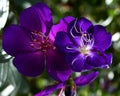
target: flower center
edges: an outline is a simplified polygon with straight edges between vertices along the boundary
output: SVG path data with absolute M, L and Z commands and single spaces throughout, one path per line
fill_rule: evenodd
M 81 53 L 85 54 L 89 54 L 90 52 L 91 47 L 92 48 L 94 41 L 92 37 L 91 38 L 91 34 L 83 33 L 82 34 L 80 38 L 80 45 L 79 49 Z
M 52 44 L 47 36 L 42 33 L 43 32 L 33 31 L 35 32 L 31 32 L 31 36 L 32 42 L 31 41 L 30 46 L 36 49 L 37 50 L 44 52 L 46 52 L 48 49 L 53 48 Z
M 80 48 L 80 52 L 84 54 L 87 54 L 91 51 L 89 50 L 88 50 Z

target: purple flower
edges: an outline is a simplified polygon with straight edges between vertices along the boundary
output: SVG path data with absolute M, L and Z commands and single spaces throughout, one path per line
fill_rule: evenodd
M 77 77 L 73 80 L 75 84 L 75 86 L 80 86 L 78 87 L 84 86 L 91 83 L 91 82 L 95 80 L 98 75 L 98 72 L 91 72 L 91 73 L 84 75 L 80 75 L 82 76 Z M 56 91 L 54 90 L 63 89 L 64 90 L 67 85 L 67 83 L 65 82 L 61 82 L 63 83 L 59 83 L 46 87 L 45 89 L 38 93 L 33 96 L 51 96 L 49 95 L 53 93 L 52 92 Z M 74 87 L 73 90 L 70 90 L 73 92 L 69 93 L 71 92 L 67 93 L 70 94 L 65 96 L 77 96 L 75 95 L 74 95 L 76 90 Z M 57 95 L 60 96 L 62 95 Z
M 19 72 L 27 76 L 36 76 L 40 75 L 43 71 L 45 67 L 46 67 L 48 74 L 53 78 L 58 81 L 63 82 L 67 80 L 70 75 L 71 75 L 72 71 L 68 65 L 67 65 L 63 54 L 58 53 L 58 52 L 55 47 L 53 41 L 54 43 L 54 38 L 56 34 L 57 33 L 50 32 L 51 29 L 53 24 L 52 19 L 52 15 L 50 10 L 48 7 L 48 6 L 43 3 L 38 3 L 29 8 L 26 9 L 21 13 L 20 18 L 20 24 L 16 25 L 15 24 L 11 25 L 6 28 L 5 28 L 3 36 L 3 43 L 2 41 L 3 48 L 6 52 L 12 56 L 14 56 L 13 63 Z M 63 22 L 60 22 L 64 25 L 68 24 L 72 19 L 68 19 L 71 17 L 67 17 Z
M 58 49 L 66 55 L 66 60 L 68 64 L 70 64 L 72 70 L 78 72 L 82 72 L 88 70 L 90 70 L 94 68 L 108 68 L 110 65 L 112 61 L 112 54 L 107 54 L 106 55 L 105 50 L 109 48 L 111 44 L 111 34 L 105 31 L 107 30 L 102 26 L 100 25 L 93 25 L 92 22 L 85 18 L 81 18 L 80 20 L 75 19 L 71 22 L 69 24 L 67 28 L 67 32 L 66 30 L 59 30 L 55 38 L 55 44 Z
M 74 78 L 72 76 L 64 81 L 65 82 L 60 82 L 56 84 L 49 86 L 40 92 L 35 95 L 36 96 L 48 96 L 53 92 L 56 90 L 61 89 L 65 89 L 63 90 L 68 89 L 68 90 L 70 89 L 65 87 L 69 86 L 69 82 L 67 85 L 67 82 L 71 79 L 69 78 L 73 78 L 74 85 L 77 86 L 84 86 L 91 83 L 91 82 L 95 80 L 99 73 L 97 72 L 90 72 L 90 73 L 83 75 Z M 61 31 L 66 32 L 67 32 L 67 28 L 70 22 L 74 20 L 76 18 L 69 16 L 66 17 L 61 19 L 59 23 L 55 25 L 54 24 L 51 30 L 51 34 L 48 36 L 52 36 L 50 37 L 55 36 L 56 36 L 57 32 Z M 75 94 L 75 89 L 73 89 L 72 91 L 71 89 L 71 94 Z M 63 65 L 65 64 L 61 63 L 61 66 L 58 68 L 63 67 L 64 67 Z M 64 42 L 58 42 L 60 43 L 64 45 Z M 67 65 L 65 66 L 69 68 L 69 65 Z M 54 67 L 55 69 L 55 66 L 59 66 L 58 65 L 54 65 Z M 63 40 L 63 38 L 62 38 L 59 39 Z M 70 95 L 70 92 L 68 91 L 69 93 L 68 94 Z M 53 37 L 53 41 L 54 41 L 54 37 Z M 67 40 L 67 38 L 64 38 L 65 39 Z M 48 66 L 51 67 L 51 65 Z M 57 95 L 60 96 L 62 95 Z M 64 56 L 63 58 L 65 58 Z M 73 85 L 72 86 L 73 88 Z

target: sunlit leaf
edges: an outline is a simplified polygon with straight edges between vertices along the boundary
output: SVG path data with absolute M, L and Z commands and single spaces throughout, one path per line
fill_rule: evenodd
M 0 63 L 4 63 L 9 62 L 9 61 L 11 57 L 12 56 L 8 55 L 7 54 L 5 51 L 1 50 L 0 53 Z
M 9 1 L 7 0 L 0 0 L 0 29 L 3 28 L 6 22 L 8 16 L 9 10 Z
M 28 94 L 29 92 L 29 88 L 28 84 L 25 79 L 21 76 L 22 75 L 18 73 L 18 72 L 13 65 L 14 64 L 10 64 L 9 70 L 9 74 L 8 78 L 9 78 L 8 80 L 9 84 L 10 84 L 14 86 L 14 89 L 12 93 L 11 92 L 11 96 L 17 96 L 15 95 L 19 96 L 16 94 L 22 94 L 20 96 L 23 94 Z
M 22 95 L 23 96 L 25 95 L 26 96 L 26 94 L 28 94 L 30 90 L 29 89 L 28 83 L 26 81 L 18 72 L 13 65 L 11 61 L 13 60 L 10 60 L 6 63 L 1 63 L 0 66 L 0 96 L 5 96 L 3 95 L 8 96 L 8 95 L 13 96 L 18 96 L 19 93 L 20 95 L 20 96 Z M 11 88 L 8 90 L 6 89 Z

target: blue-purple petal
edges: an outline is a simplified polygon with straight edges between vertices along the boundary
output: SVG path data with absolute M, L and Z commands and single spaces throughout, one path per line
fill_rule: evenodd
M 74 52 L 68 53 L 66 55 L 66 60 L 68 63 L 69 64 L 70 64 L 72 70 L 76 72 L 82 72 L 91 70 L 93 67 L 94 66 L 92 66 L 88 63 L 87 62 L 86 57 L 78 52 L 76 51 L 77 52 L 72 53 Z
M 80 76 L 75 78 L 74 80 L 77 86 L 84 86 L 91 83 L 95 80 L 99 73 L 100 72 L 91 72 L 91 73 L 83 75 Z
M 31 41 L 28 35 L 26 30 L 25 30 L 21 27 L 17 25 L 11 25 L 4 30 L 2 45 L 4 50 L 9 54 L 13 56 L 14 56 L 18 54 L 25 53 L 27 53 L 35 51 L 35 49 L 30 46 Z
M 83 70 L 85 62 L 84 55 L 83 57 L 81 53 L 80 56 L 79 54 L 76 58 L 75 57 L 71 63 L 71 67 L 74 71 L 79 72 Z M 69 59 L 70 59 L 70 58 L 69 57 Z
M 94 25 L 94 35 L 93 33 L 94 37 L 94 47 L 99 49 L 103 51 L 109 48 L 112 42 L 111 40 L 112 36 L 110 33 L 108 33 L 104 27 L 100 25 L 96 25 L 95 27 Z
M 42 32 L 48 35 L 49 32 L 52 26 L 52 16 L 51 12 L 49 8 L 46 4 L 42 3 L 40 3 L 33 5 L 33 6 L 26 9 L 21 13 L 20 18 L 20 25 L 24 27 L 31 32 L 36 31 Z
M 93 25 L 91 21 L 83 17 L 81 19 L 80 17 L 80 21 L 79 19 L 77 23 L 78 25 L 81 29 L 82 32 L 86 32 L 90 26 L 91 27 Z
M 89 56 L 87 59 L 87 64 L 89 64 L 89 65 L 94 67 L 95 68 L 109 68 L 109 67 L 112 62 L 112 54 L 110 53 L 111 54 L 107 54 L 103 52 L 100 53 L 96 52 L 91 55 L 93 56 Z
M 72 43 L 70 40 L 70 39 L 67 34 L 66 32 L 58 32 L 55 38 L 55 42 L 54 42 L 56 47 L 59 48 L 60 51 L 65 51 L 66 50 L 66 46 L 69 45 L 73 44 Z
M 53 85 L 47 87 L 38 93 L 33 96 L 50 96 L 50 94 L 51 94 L 55 91 L 59 89 L 64 87 L 64 83 L 61 83 Z
M 44 54 L 40 52 L 32 52 L 34 53 L 22 54 L 18 55 L 14 58 L 13 63 L 15 67 L 16 67 L 18 71 L 24 75 L 32 77 L 38 76 L 39 75 L 43 72 L 44 68 L 45 61 Z
M 65 58 L 64 54 L 62 54 L 56 51 L 52 51 L 52 50 L 48 52 L 47 51 L 46 62 L 46 67 L 49 75 L 54 79 L 60 82 L 65 82 L 69 77 L 72 73 L 72 71 L 70 67 L 68 65 L 65 60 Z

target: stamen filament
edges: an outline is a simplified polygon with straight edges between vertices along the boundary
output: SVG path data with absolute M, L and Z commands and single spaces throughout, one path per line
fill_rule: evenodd
M 46 37 L 43 33 L 35 31 L 33 32 L 31 32 L 31 38 L 32 42 L 30 42 L 30 46 L 36 49 L 37 50 L 41 50 L 39 51 L 45 52 L 50 48 L 52 48 L 52 45 L 47 35 Z

